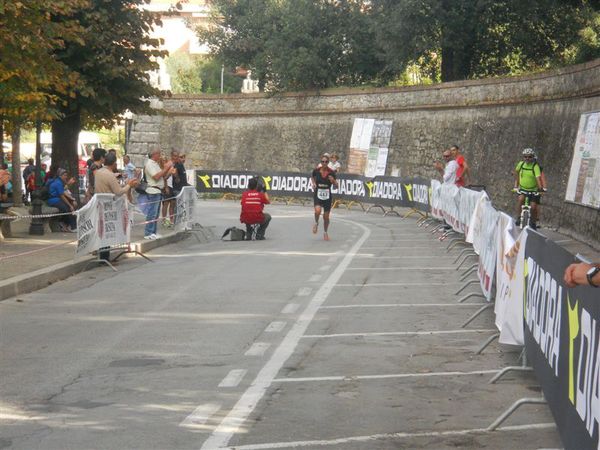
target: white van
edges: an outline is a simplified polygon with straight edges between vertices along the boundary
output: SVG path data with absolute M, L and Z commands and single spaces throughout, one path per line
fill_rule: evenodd
M 93 149 L 101 147 L 100 137 L 97 133 L 85 131 L 81 131 L 79 135 L 78 144 L 78 159 L 80 160 L 86 161 L 91 158 Z M 40 137 L 41 143 L 41 158 L 42 162 L 47 164 L 49 168 L 51 164 L 52 142 L 52 132 L 42 132 Z

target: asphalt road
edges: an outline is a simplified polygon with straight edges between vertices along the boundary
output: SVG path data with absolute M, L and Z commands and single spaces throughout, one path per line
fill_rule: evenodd
M 481 306 L 480 299 L 457 305 L 460 272 L 452 264 L 457 253 L 446 253 L 446 245 L 432 239 L 430 233 L 415 226 L 415 220 L 335 210 L 328 242 L 311 233 L 312 210 L 307 207 L 270 206 L 273 219 L 266 241 L 197 243 L 193 238 L 152 251 L 153 264 L 139 258 L 121 261 L 117 275 L 104 268 L 86 272 L 32 294 L 0 302 L 0 449 L 88 449 L 329 448 L 352 449 L 428 448 L 556 448 L 562 445 L 547 406 L 524 406 L 499 430 L 489 434 L 483 430 L 517 399 L 542 395 L 533 374 L 511 374 L 493 386 L 487 383 L 498 369 L 517 364 L 518 350 L 493 344 L 479 356 L 474 352 L 494 331 L 492 311 L 487 311 L 464 329 L 460 325 Z M 235 225 L 238 204 L 207 202 L 205 223 L 220 234 L 227 225 Z

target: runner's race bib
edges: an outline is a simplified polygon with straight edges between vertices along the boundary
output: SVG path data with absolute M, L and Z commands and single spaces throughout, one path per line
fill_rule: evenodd
M 317 198 L 320 200 L 329 200 L 330 196 L 330 192 L 329 189 L 323 189 L 319 188 L 317 191 Z

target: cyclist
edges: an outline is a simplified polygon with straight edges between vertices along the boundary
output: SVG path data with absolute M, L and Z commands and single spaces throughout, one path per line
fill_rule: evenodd
M 520 192 L 518 199 L 517 217 L 516 224 L 520 227 L 520 221 L 521 209 L 526 197 L 529 199 L 531 206 L 531 217 L 529 226 L 533 229 L 537 229 L 537 221 L 539 216 L 541 192 L 546 192 L 545 179 L 542 168 L 537 161 L 534 150 L 530 148 L 525 148 L 522 153 L 523 159 L 515 166 L 515 190 Z

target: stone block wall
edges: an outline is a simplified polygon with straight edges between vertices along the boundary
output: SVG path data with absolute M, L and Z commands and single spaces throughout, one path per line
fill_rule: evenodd
M 543 199 L 542 223 L 584 238 L 598 247 L 600 240 L 600 214 L 598 210 L 564 202 L 565 193 L 580 113 L 600 110 L 600 60 L 586 64 L 532 76 L 447 83 L 432 86 L 403 88 L 337 90 L 284 95 L 272 97 L 263 94 L 237 95 L 174 96 L 163 101 L 160 115 L 135 117 L 129 147 L 134 164 L 141 165 L 145 154 L 155 145 L 167 152 L 172 146 L 187 153 L 188 168 L 310 171 L 322 152 L 339 152 L 343 164 L 347 155 L 354 118 L 362 117 L 394 120 L 388 162 L 388 172 L 396 166 L 402 175 L 437 176 L 431 164 L 441 156 L 441 150 L 455 143 L 461 146 L 472 168 L 472 183 L 484 185 L 498 208 L 514 214 L 514 195 L 509 192 L 513 182 L 512 171 L 524 147 L 534 147 L 548 178 L 549 192 Z

